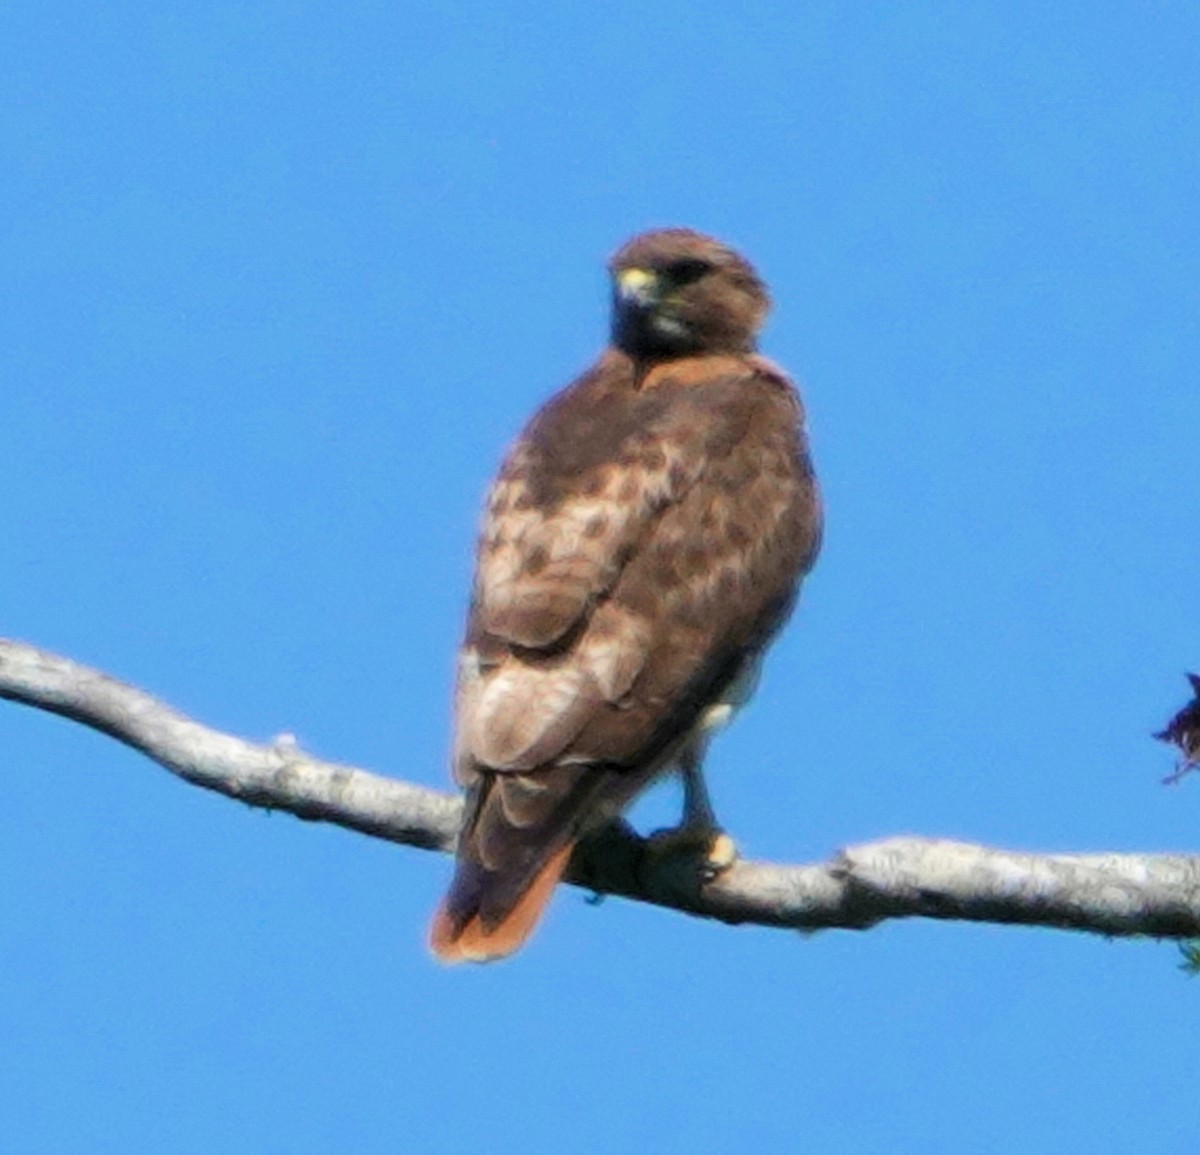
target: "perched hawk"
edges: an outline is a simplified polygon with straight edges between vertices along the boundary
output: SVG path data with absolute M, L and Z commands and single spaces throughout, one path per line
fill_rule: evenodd
M 616 815 L 657 776 L 675 768 L 685 775 L 685 831 L 718 835 L 698 767 L 708 736 L 749 694 L 761 655 L 788 615 L 820 542 L 821 513 L 797 392 L 783 371 L 755 353 L 756 335 L 770 306 L 767 292 L 752 266 L 731 248 L 689 229 L 668 229 L 635 236 L 610 261 L 613 289 L 611 342 L 593 366 L 539 410 L 511 448 L 487 501 L 457 686 L 454 776 L 468 797 L 454 880 L 432 923 L 431 948 L 443 962 L 490 960 L 514 952 L 529 935 L 582 834 Z

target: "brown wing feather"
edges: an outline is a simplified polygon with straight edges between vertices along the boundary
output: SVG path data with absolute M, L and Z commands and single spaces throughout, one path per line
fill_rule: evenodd
M 782 623 L 820 541 L 819 503 L 804 441 L 799 401 L 785 377 L 765 360 L 750 356 L 698 357 L 671 362 L 638 381 L 629 358 L 610 349 L 595 369 L 544 407 L 514 447 L 491 494 L 480 543 L 476 585 L 461 661 L 456 711 L 455 775 L 469 790 L 469 816 L 460 841 L 460 869 L 442 914 L 444 935 L 476 919 L 488 935 L 512 912 L 544 866 L 587 827 L 623 806 L 650 778 L 710 704 Z

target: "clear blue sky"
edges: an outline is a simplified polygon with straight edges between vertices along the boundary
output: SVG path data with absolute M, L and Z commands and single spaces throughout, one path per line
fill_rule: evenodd
M 1200 666 L 1198 234 L 1200 13 L 1193 4 L 477 3 L 17 3 L 0 12 L 0 632 L 55 649 L 142 685 L 206 722 L 258 740 L 291 730 L 310 751 L 436 785 L 445 782 L 449 686 L 479 499 L 504 445 L 535 405 L 589 361 L 605 338 L 603 258 L 628 234 L 654 224 L 688 224 L 730 239 L 758 262 L 778 301 L 764 347 L 804 383 L 829 510 L 826 551 L 751 707 L 714 750 L 710 769 L 720 813 L 750 855 L 812 861 L 852 842 L 908 831 L 1036 849 L 1200 849 L 1200 782 L 1161 788 L 1171 755 L 1146 737 L 1184 699 L 1183 669 Z M 1194 1153 L 1199 1142 L 1200 984 L 1179 975 L 1172 945 L 926 922 L 812 936 L 724 927 L 564 889 L 530 950 L 503 967 L 445 972 L 425 957 L 424 923 L 449 873 L 447 859 L 248 809 L 184 785 L 115 743 L 53 718 L 0 703 L 0 1146 L 35 1153 L 613 1152 Z M 665 790 L 643 817 L 659 823 L 675 801 Z

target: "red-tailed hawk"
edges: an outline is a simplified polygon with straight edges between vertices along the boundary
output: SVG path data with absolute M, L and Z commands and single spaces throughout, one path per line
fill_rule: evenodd
M 707 737 L 749 693 L 762 652 L 788 615 L 819 546 L 821 513 L 797 392 L 783 371 L 755 353 L 756 336 L 769 307 L 768 293 L 751 265 L 733 249 L 689 229 L 666 229 L 635 236 L 613 256 L 612 340 L 593 366 L 539 410 L 511 448 L 487 500 L 457 687 L 454 776 L 468 794 L 454 880 L 432 923 L 431 948 L 443 962 L 488 960 L 510 954 L 528 937 L 582 834 L 616 815 L 659 774 L 678 768 L 686 787 L 684 829 L 718 835 L 698 768 Z

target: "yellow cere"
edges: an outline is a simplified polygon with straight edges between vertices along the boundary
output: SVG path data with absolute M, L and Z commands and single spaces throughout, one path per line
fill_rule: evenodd
M 644 269 L 635 267 L 621 270 L 617 276 L 618 286 L 626 293 L 642 293 L 650 289 L 655 285 L 656 279 L 655 274 Z

